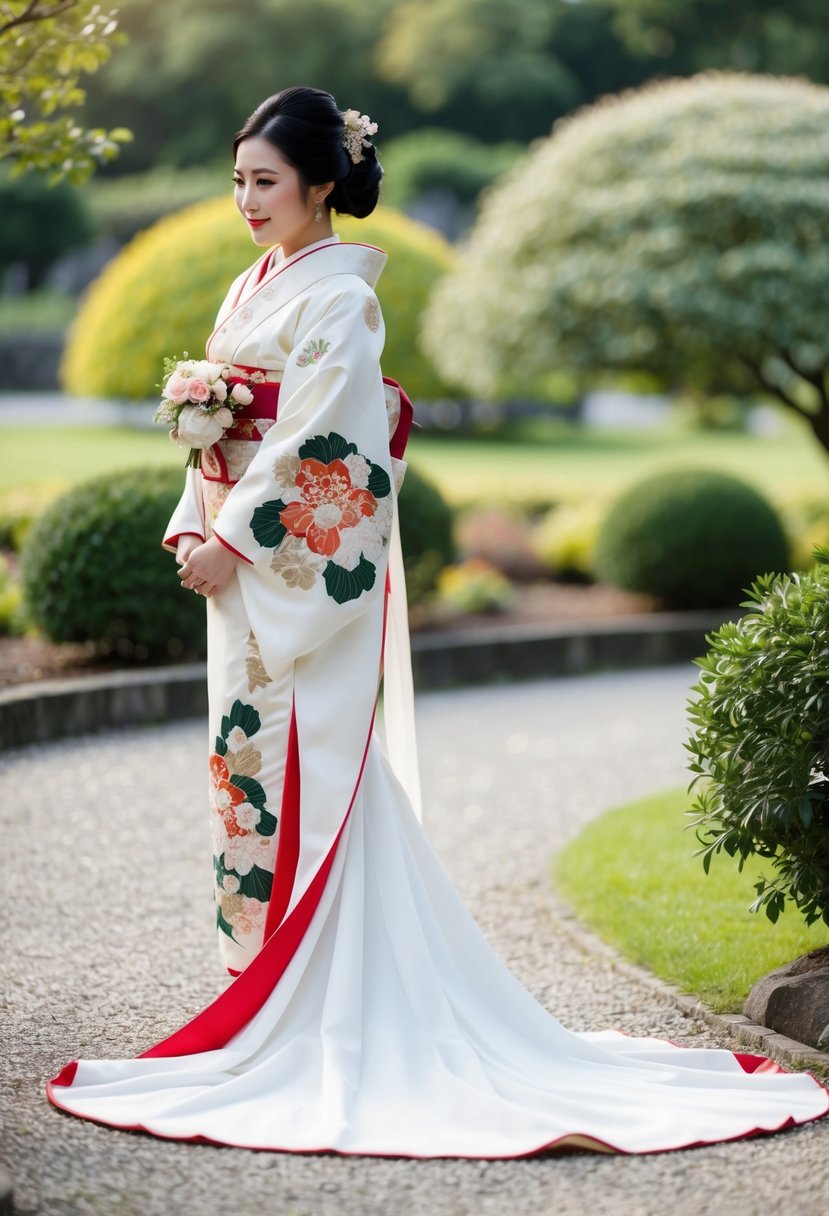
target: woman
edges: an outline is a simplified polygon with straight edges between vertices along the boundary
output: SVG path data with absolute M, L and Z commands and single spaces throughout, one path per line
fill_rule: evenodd
M 255 111 L 234 141 L 236 203 L 265 255 L 232 284 L 207 344 L 207 358 L 231 362 L 241 378 L 255 379 L 253 404 L 193 470 L 161 544 L 177 555 L 182 587 L 205 596 L 208 622 L 209 759 L 218 944 L 223 963 L 234 977 L 224 992 L 180 1029 L 132 1060 L 72 1060 L 45 1087 L 54 1105 L 84 1118 L 165 1137 L 265 1149 L 434 1157 L 515 1157 L 571 1146 L 606 1152 L 648 1153 L 749 1136 L 817 1119 L 829 1112 L 829 1094 L 810 1073 L 788 1073 L 762 1056 L 688 1047 L 614 1031 L 571 1033 L 539 1004 L 491 950 L 421 829 L 404 584 L 396 503 L 412 410 L 399 385 L 380 374 L 384 327 L 374 289 L 387 255 L 375 247 L 341 241 L 331 231 L 330 212 L 366 216 L 377 202 L 382 171 L 370 138 L 375 125 L 319 90 L 295 86 L 270 98 Z M 373 726 L 380 675 L 384 675 L 385 750 Z

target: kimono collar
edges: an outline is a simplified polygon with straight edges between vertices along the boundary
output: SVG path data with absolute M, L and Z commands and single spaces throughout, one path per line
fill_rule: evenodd
M 373 290 L 389 256 L 383 249 L 366 243 L 341 241 L 338 233 L 302 248 L 287 258 L 275 257 L 270 270 L 265 267 L 274 254 L 270 249 L 249 268 L 233 298 L 226 301 L 221 310 L 214 331 L 206 341 L 207 352 L 214 339 L 233 330 L 238 339 L 250 323 L 259 324 L 266 317 L 318 280 L 340 273 L 358 274 Z M 261 275 L 258 284 L 245 295 L 246 288 Z

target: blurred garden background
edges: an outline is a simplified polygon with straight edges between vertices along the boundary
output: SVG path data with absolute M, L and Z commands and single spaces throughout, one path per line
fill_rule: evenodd
M 319 0 L 311 23 L 301 0 L 245 0 L 231 9 L 212 0 L 127 0 L 118 7 L 11 0 L 0 25 L 0 77 L 6 101 L 0 169 L 0 336 L 4 459 L 0 471 L 0 631 L 19 648 L 3 682 L 29 676 L 20 645 L 63 645 L 68 660 L 166 661 L 204 652 L 197 606 L 180 607 L 180 636 L 154 636 L 134 622 L 136 588 L 176 597 L 170 556 L 151 546 L 137 559 L 130 537 L 149 534 L 179 497 L 184 454 L 152 420 L 164 354 L 201 350 L 229 281 L 259 255 L 232 203 L 232 136 L 260 99 L 291 83 L 315 84 L 379 120 L 376 142 L 385 171 L 380 206 L 366 221 L 333 219 L 342 237 L 378 243 L 390 256 L 377 290 L 387 325 L 384 373 L 401 381 L 417 406 L 401 507 L 413 629 L 484 619 L 538 621 L 701 607 L 736 607 L 755 575 L 813 568 L 812 545 L 829 540 L 829 401 L 826 388 L 829 185 L 829 50 L 818 0 L 754 0 Z M 80 596 L 73 612 L 47 589 L 47 569 L 91 587 L 116 550 L 124 570 L 100 582 L 102 609 L 95 625 Z M 93 505 L 132 486 L 121 523 Z M 27 574 L 26 538 L 38 543 Z M 89 500 L 89 517 L 70 505 Z

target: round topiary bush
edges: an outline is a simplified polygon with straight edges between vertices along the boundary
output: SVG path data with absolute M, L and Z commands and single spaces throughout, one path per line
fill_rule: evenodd
M 164 355 L 201 354 L 214 325 L 216 313 L 232 280 L 264 252 L 254 245 L 231 197 L 223 196 L 194 204 L 157 222 L 130 241 L 107 265 L 87 291 L 69 331 L 59 374 L 63 386 L 70 394 L 142 399 L 158 396 Z M 387 337 L 382 359 L 384 372 L 400 382 L 411 397 L 441 397 L 449 391 L 417 344 L 420 316 L 435 282 L 455 263 L 452 247 L 434 230 L 393 210 L 380 207 L 365 220 L 334 216 L 334 227 L 343 240 L 377 245 L 390 255 L 376 287 L 384 317 Z
M 406 581 L 407 596 L 410 606 L 419 604 L 431 595 L 437 584 L 439 571 L 446 565 L 455 561 L 456 555 L 453 511 L 434 484 L 422 475 L 409 462 L 399 494 L 400 537 Z
M 134 660 L 195 659 L 206 656 L 206 617 L 203 599 L 184 592 L 177 577 L 175 557 L 160 547 L 160 540 L 181 493 L 182 469 L 136 468 L 108 473 L 78 484 L 48 505 L 28 530 L 20 554 L 19 572 L 25 604 L 31 620 L 51 641 L 95 642 L 103 652 Z
M 790 560 L 789 541 L 774 507 L 753 487 L 728 474 L 708 470 L 676 469 L 659 473 L 628 487 L 612 504 L 600 526 L 594 551 L 593 568 L 596 578 L 628 590 L 647 593 L 663 599 L 668 608 L 720 607 L 735 604 L 748 584 L 763 572 L 788 572 Z

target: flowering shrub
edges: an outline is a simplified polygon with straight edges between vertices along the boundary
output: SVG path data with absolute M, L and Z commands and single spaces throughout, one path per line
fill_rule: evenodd
M 548 511 L 532 530 L 531 543 L 537 556 L 554 575 L 575 577 L 586 581 L 592 581 L 595 543 L 599 527 L 607 511 L 607 502 L 602 499 L 590 498 L 582 502 L 561 504 Z
M 544 566 L 535 553 L 530 540 L 530 525 L 521 513 L 513 509 L 487 505 L 470 507 L 461 513 L 456 523 L 456 538 L 459 551 L 463 557 L 481 557 L 510 578 L 527 580 L 545 575 Z
M 563 119 L 486 193 L 457 269 L 438 283 L 424 318 L 423 343 L 441 373 L 484 395 L 497 395 L 518 373 L 540 379 L 551 371 L 647 373 L 656 386 L 691 386 L 710 393 L 783 392 L 797 409 L 827 412 L 821 379 L 829 363 L 829 257 L 825 236 L 829 223 L 829 162 L 825 150 L 829 89 L 807 81 L 744 73 L 709 72 L 686 79 L 654 81 L 637 90 L 606 96 Z
M 229 194 L 193 204 L 140 232 L 108 263 L 86 293 L 68 335 L 60 372 L 62 386 L 72 394 L 142 399 L 155 397 L 159 369 L 169 349 L 202 352 L 225 293 L 233 279 L 260 255 Z M 375 244 L 390 254 L 376 289 L 386 324 L 386 342 L 382 358 L 383 372 L 400 381 L 412 397 L 441 397 L 449 391 L 418 344 L 419 318 L 434 284 L 455 262 L 453 248 L 437 231 L 381 205 L 369 218 L 335 217 L 334 225 L 342 240 Z M 209 256 L 199 256 L 198 250 L 209 250 Z
M 514 598 L 514 591 L 508 578 L 487 560 L 480 557 L 470 557 L 459 563 L 443 567 L 438 576 L 436 594 L 438 601 L 463 611 L 472 613 L 501 611 L 510 605 Z

